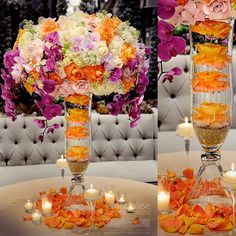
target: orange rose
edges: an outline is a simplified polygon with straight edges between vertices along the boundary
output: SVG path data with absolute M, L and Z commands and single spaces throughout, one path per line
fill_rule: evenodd
M 49 79 L 55 81 L 57 86 L 58 85 L 59 85 L 63 83 L 63 80 L 59 77 L 57 73 L 53 72 L 49 74 Z
M 86 146 L 72 146 L 70 147 L 69 147 L 65 155 L 66 158 L 72 161 L 78 160 L 82 160 L 90 158 L 89 157 L 89 148 Z
M 199 66 L 203 65 L 215 68 L 221 70 L 227 66 L 227 64 L 231 62 L 231 56 L 227 55 L 227 47 L 219 45 L 217 45 L 209 43 L 204 43 L 206 44 L 196 44 L 196 47 L 198 51 L 198 54 L 194 55 L 192 58 L 194 62 L 197 66 Z
M 100 33 L 101 39 L 105 41 L 108 46 L 109 46 L 110 42 L 112 39 L 116 34 L 117 29 L 121 22 L 121 20 L 117 17 L 112 18 L 108 17 L 104 19 L 102 23 L 97 30 Z
M 73 94 L 73 95 L 68 96 L 70 97 L 65 98 L 65 101 L 68 102 L 75 104 L 82 105 L 80 106 L 85 106 L 89 105 L 90 100 L 90 96 L 86 95 L 77 94 Z
M 133 60 L 131 59 L 135 58 L 136 54 L 136 48 L 132 47 L 131 44 L 127 43 L 124 43 L 121 50 L 121 55 L 120 55 L 125 64 L 130 60 Z
M 202 103 L 199 107 L 193 108 L 193 112 L 192 119 L 195 124 L 199 126 L 205 127 L 210 126 L 208 127 L 225 126 L 230 124 L 229 107 L 227 104 L 221 103 L 212 103 L 204 102 L 206 103 Z
M 79 79 L 80 80 L 85 78 L 83 71 L 83 69 L 78 67 L 74 62 L 70 64 L 65 67 L 64 70 L 65 71 L 67 80 L 72 81 L 70 82 L 77 83 Z
M 59 29 L 59 27 L 58 23 L 56 23 L 54 19 L 50 18 L 46 19 L 41 25 L 41 31 L 43 36 L 47 36 L 50 33 L 55 31 Z
M 83 139 L 88 137 L 89 135 L 89 133 L 88 128 L 87 128 L 83 126 L 70 126 L 72 127 L 68 127 L 66 131 L 66 137 L 69 139 Z
M 66 118 L 66 119 L 68 122 L 81 123 L 87 123 L 90 119 L 89 114 L 88 116 L 88 111 L 83 109 L 75 108 L 74 109 L 70 109 L 68 110 L 69 114 Z
M 104 74 L 105 70 L 102 65 L 98 65 L 96 66 L 88 66 L 83 68 L 83 70 L 85 77 L 88 81 L 93 82 L 101 81 Z
M 198 22 L 196 25 L 192 25 L 191 27 L 191 31 L 204 35 L 211 36 L 213 36 L 217 38 L 226 38 L 229 34 L 231 30 L 232 27 L 228 24 L 224 22 L 222 22 L 211 20 L 206 20 L 202 22 Z
M 191 82 L 192 83 L 192 87 L 194 92 L 213 92 L 225 90 L 229 87 L 229 83 L 226 81 L 227 75 L 217 71 L 213 71 L 209 72 L 207 71 L 203 71 L 205 72 L 199 72 L 195 73 L 194 77 Z
M 188 1 L 189 0 L 177 0 L 178 5 L 185 5 Z

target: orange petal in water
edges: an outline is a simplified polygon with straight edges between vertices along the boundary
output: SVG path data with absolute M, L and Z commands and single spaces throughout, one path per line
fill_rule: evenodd
M 199 224 L 195 224 L 191 225 L 188 231 L 189 234 L 203 234 L 204 230 L 203 226 Z
M 68 127 L 66 131 L 66 137 L 69 139 L 83 139 L 88 137 L 89 135 L 88 129 L 86 127 L 80 126 L 70 126 L 72 127 Z
M 80 106 L 85 106 L 89 105 L 90 97 L 91 96 L 79 94 L 74 94 L 72 95 L 68 96 L 70 97 L 65 98 L 65 101 L 68 102 L 75 104 L 82 105 Z

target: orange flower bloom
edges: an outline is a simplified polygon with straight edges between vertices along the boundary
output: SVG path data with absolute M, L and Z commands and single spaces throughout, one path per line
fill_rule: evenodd
M 127 43 L 124 43 L 121 50 L 121 57 L 124 62 L 125 63 L 129 62 L 128 61 L 133 59 L 134 57 L 135 59 L 136 53 L 136 48 L 132 47 L 131 44 Z
M 50 33 L 55 31 L 59 29 L 59 27 L 58 23 L 56 23 L 54 19 L 50 18 L 46 19 L 41 25 L 41 31 L 43 36 L 47 36 Z
M 224 22 L 220 22 L 212 20 L 206 20 L 202 22 L 198 22 L 196 25 L 192 25 L 191 28 L 192 31 L 200 34 L 209 36 L 213 36 L 217 38 L 226 38 L 229 34 L 231 30 L 232 27 L 228 24 Z
M 65 98 L 65 101 L 68 102 L 75 104 L 82 105 L 80 106 L 85 106 L 89 105 L 90 100 L 90 96 L 86 95 L 77 94 L 73 94 L 73 95 L 68 96 L 70 97 Z
M 229 83 L 224 79 L 227 78 L 227 75 L 217 71 L 213 71 L 209 72 L 207 71 L 203 71 L 205 72 L 199 72 L 195 73 L 195 76 L 193 80 L 192 78 L 191 84 L 192 82 L 192 87 L 194 92 L 210 92 L 221 91 L 226 89 L 229 87 Z
M 194 113 L 192 116 L 192 118 L 193 122 L 200 126 L 207 127 L 205 126 L 216 127 L 220 127 L 225 126 L 230 124 L 230 117 L 228 113 L 229 111 L 229 107 L 227 104 L 221 103 L 212 103 L 204 102 L 206 103 L 202 103 L 199 107 L 195 108 L 193 108 Z
M 85 78 L 85 76 L 82 68 L 79 68 L 74 62 L 70 64 L 65 67 L 64 70 L 65 71 L 67 80 L 71 81 L 71 82 L 75 83 L 79 82 L 77 81 Z
M 129 79 L 124 77 L 123 75 L 121 78 L 121 80 L 123 87 L 125 93 L 129 92 L 130 90 L 134 85 L 136 80 L 134 76 L 131 80 L 129 77 Z
M 17 37 L 13 47 L 13 50 L 15 50 L 18 45 L 20 39 L 23 35 L 25 32 L 25 30 L 23 29 L 19 29 Z
M 87 123 L 90 119 L 89 114 L 88 116 L 88 111 L 83 109 L 75 108 L 73 109 L 69 109 L 68 112 L 69 110 L 69 114 L 70 115 L 66 116 L 66 120 L 69 122 L 80 123 Z
M 215 68 L 221 70 L 227 66 L 227 64 L 231 62 L 231 56 L 227 55 L 227 47 L 224 46 L 207 43 L 203 44 L 196 44 L 197 50 L 198 50 L 198 54 L 194 55 L 192 58 L 194 62 L 197 66 L 204 65 Z
M 63 83 L 63 81 L 58 75 L 56 72 L 53 72 L 49 74 L 49 79 L 55 81 L 57 85 L 59 85 Z
M 83 139 L 88 137 L 89 135 L 89 133 L 88 128 L 87 128 L 83 126 L 70 126 L 72 127 L 68 127 L 66 131 L 66 137 L 69 139 Z
M 94 66 L 87 66 L 83 68 L 83 72 L 85 76 L 85 77 L 88 81 L 93 82 L 101 81 L 104 74 L 105 70 L 102 65 L 98 65 Z
M 65 155 L 66 158 L 72 161 L 78 160 L 82 160 L 90 158 L 89 157 L 89 148 L 86 146 L 72 146 L 70 147 L 69 147 Z
M 108 46 L 109 46 L 110 42 L 112 39 L 116 34 L 117 29 L 121 22 L 121 20 L 117 17 L 112 18 L 108 17 L 106 18 L 105 18 L 100 26 L 97 30 L 100 33 L 101 39 L 105 41 Z
M 35 92 L 35 88 L 29 83 L 28 82 L 24 82 L 23 84 L 25 88 L 30 95 L 32 95 L 33 92 Z
M 185 5 L 188 1 L 189 0 L 177 0 L 178 5 Z

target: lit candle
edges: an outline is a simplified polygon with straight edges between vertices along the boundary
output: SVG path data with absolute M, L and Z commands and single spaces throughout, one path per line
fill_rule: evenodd
M 115 203 L 115 194 L 111 191 L 107 192 L 105 194 L 105 200 L 107 204 L 111 206 L 112 205 Z
M 41 213 L 37 210 L 36 211 L 32 213 L 32 219 L 33 223 L 38 224 L 41 222 L 41 217 L 42 217 Z
M 134 204 L 130 203 L 129 204 L 127 208 L 127 212 L 130 213 L 134 213 L 135 212 L 135 208 Z
M 100 193 L 99 190 L 98 190 L 92 187 L 94 186 L 91 184 L 90 188 L 86 190 L 85 191 L 84 196 L 86 200 L 96 200 L 100 197 Z
M 120 194 L 120 196 L 118 200 L 119 205 L 120 204 L 124 204 L 126 202 L 124 194 Z
M 169 210 L 170 198 L 170 193 L 168 192 L 162 191 L 158 191 L 158 211 L 161 212 L 165 212 Z
M 67 168 L 67 162 L 63 155 L 61 155 L 61 158 L 57 160 L 56 165 L 58 168 L 63 169 Z
M 188 139 L 194 136 L 194 132 L 193 125 L 190 123 L 188 123 L 188 117 L 185 117 L 185 123 L 182 123 L 177 126 L 176 132 L 178 136 L 183 137 L 186 139 Z
M 232 163 L 231 168 L 231 170 L 227 171 L 224 173 L 223 172 L 222 182 L 222 186 L 226 188 L 231 188 L 229 189 L 235 190 L 236 188 L 236 172 L 234 163 Z
M 45 216 L 47 216 L 51 214 L 52 206 L 52 202 L 51 202 L 45 197 L 43 197 L 42 200 L 42 211 Z
M 25 210 L 25 212 L 29 213 L 32 212 L 33 208 L 33 202 L 31 200 L 27 200 L 24 206 Z

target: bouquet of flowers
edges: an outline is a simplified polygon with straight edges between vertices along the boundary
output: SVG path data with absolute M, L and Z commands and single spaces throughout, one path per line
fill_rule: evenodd
M 34 97 L 34 102 L 39 110 L 46 119 L 35 122 L 41 127 L 51 132 L 58 126 L 47 126 L 47 120 L 51 120 L 53 117 L 61 115 L 62 107 L 60 101 L 74 94 L 86 94 L 91 93 L 97 95 L 107 95 L 115 92 L 114 100 L 108 106 L 112 114 L 116 115 L 120 113 L 125 105 L 129 104 L 129 116 L 131 120 L 131 127 L 135 126 L 140 118 L 140 106 L 144 97 L 144 93 L 149 82 L 147 75 L 149 65 L 148 58 L 150 51 L 145 45 L 138 42 L 139 36 L 139 32 L 127 22 L 122 22 L 119 18 L 105 12 L 90 15 L 77 10 L 76 12 L 69 16 L 60 16 L 57 21 L 51 18 L 44 18 L 40 17 L 36 26 L 30 21 L 24 21 L 24 27 L 20 29 L 16 41 L 12 50 L 6 52 L 4 56 L 4 61 L 5 69 L 2 69 L 2 76 L 5 85 L 1 85 L 2 97 L 5 101 L 5 108 L 6 114 L 14 120 L 16 119 L 15 105 L 13 101 L 13 88 L 18 85 L 24 86 L 29 93 Z

